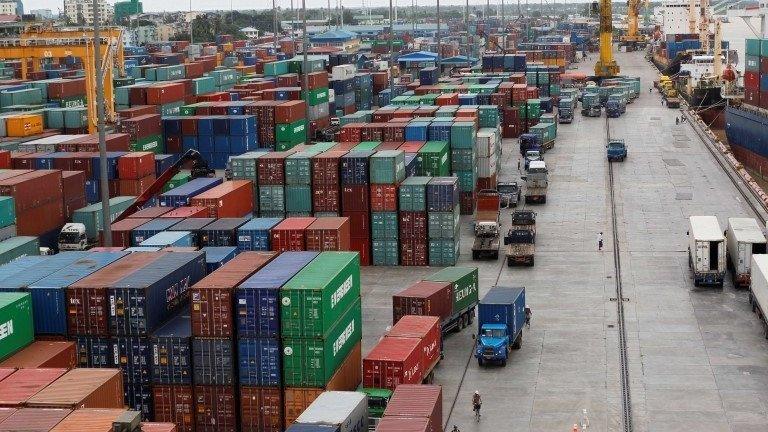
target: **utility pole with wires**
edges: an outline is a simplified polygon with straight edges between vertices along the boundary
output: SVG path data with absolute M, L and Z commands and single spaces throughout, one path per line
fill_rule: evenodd
M 100 163 L 99 165 L 100 179 L 108 179 L 107 165 L 105 123 L 105 107 L 102 63 L 101 50 L 100 19 L 99 0 L 93 0 L 93 33 L 94 61 L 96 93 L 97 123 Z M 104 235 L 103 246 L 108 247 L 112 247 L 111 222 L 109 203 L 109 184 L 106 180 L 100 181 L 100 190 L 102 217 L 102 227 Z M 112 67 L 109 63 L 106 67 Z

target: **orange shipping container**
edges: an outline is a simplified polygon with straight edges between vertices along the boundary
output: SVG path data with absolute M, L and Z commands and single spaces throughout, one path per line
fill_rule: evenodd
M 43 132 L 43 118 L 42 114 L 25 114 L 6 118 L 6 125 L 7 135 L 10 137 L 25 137 L 39 134 Z
M 96 369 L 82 368 L 80 369 L 73 369 L 28 400 L 27 405 L 31 407 L 74 408 L 122 408 L 124 404 L 122 373 L 119 369 Z
M 73 412 L 52 429 L 51 432 L 111 432 L 113 429 L 113 422 L 127 410 L 124 409 L 81 409 Z
M 253 213 L 253 187 L 251 181 L 241 180 L 236 180 L 223 183 L 190 199 L 190 206 L 198 206 L 207 207 L 209 212 L 208 217 L 218 218 L 237 217 L 243 217 Z
M 0 368 L 58 368 L 71 369 L 77 366 L 75 342 L 61 341 L 36 341 L 11 357 L 0 363 Z

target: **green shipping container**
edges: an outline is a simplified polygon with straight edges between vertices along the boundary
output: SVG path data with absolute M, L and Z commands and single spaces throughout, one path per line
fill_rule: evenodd
M 335 147 L 338 143 L 334 142 L 317 142 L 313 144 L 309 144 L 311 145 L 311 150 L 315 150 L 319 152 L 324 152 L 330 150 Z
M 374 184 L 395 184 L 401 182 L 405 177 L 405 157 L 403 151 L 395 150 L 388 150 L 375 153 L 370 160 L 370 182 Z
M 283 217 L 285 210 L 285 191 L 284 186 L 261 186 L 258 188 L 259 198 L 259 207 L 262 217 Z
M 191 178 L 191 174 L 187 172 L 180 172 L 175 175 L 165 184 L 163 188 L 163 192 L 166 192 L 188 182 Z
M 526 104 L 527 106 L 527 118 L 535 119 L 539 118 L 541 114 L 540 99 L 528 99 Z
M 278 147 L 277 151 L 283 151 L 291 148 L 306 141 L 307 129 L 307 124 L 306 119 L 302 119 L 289 124 L 276 124 L 276 139 Z
M 398 212 L 371 212 L 371 238 L 375 240 L 397 240 L 399 235 L 398 224 Z
M 33 342 L 34 336 L 31 296 L 29 293 L 4 292 L 0 294 L 0 360 L 3 360 Z
M 451 137 L 450 142 L 451 148 L 475 148 L 477 130 L 475 122 L 454 122 L 451 127 Z
M 312 191 L 310 185 L 285 185 L 285 209 L 287 213 L 293 214 L 297 213 L 310 214 L 312 211 Z
M 267 152 L 249 152 L 241 155 L 233 156 L 230 157 L 230 166 L 232 171 L 233 179 L 238 180 L 250 180 L 257 181 L 257 159 Z
M 358 252 L 322 252 L 281 288 L 281 334 L 283 338 L 323 338 L 329 336 L 329 332 L 352 303 L 360 299 L 360 265 Z
M 44 114 L 46 128 L 53 129 L 64 129 L 64 109 L 60 108 L 50 108 L 45 110 L 45 116 Z
M 282 61 L 277 61 L 269 63 L 264 64 L 264 74 L 267 76 L 274 76 L 286 74 L 288 73 L 288 67 L 289 61 L 284 60 Z
M 452 212 L 428 212 L 428 238 L 433 239 L 448 238 L 450 239 L 458 237 L 460 213 L 460 207 L 457 205 Z
M 455 313 L 469 309 L 475 306 L 479 302 L 478 285 L 478 269 L 475 267 L 448 267 L 426 278 L 427 281 L 448 282 L 452 283 L 454 297 L 453 312 Z
M 287 185 L 310 185 L 312 181 L 311 157 L 321 153 L 320 149 L 312 149 L 296 153 L 287 157 L 285 163 L 285 181 Z
M 19 257 L 30 255 L 39 255 L 39 241 L 37 237 L 25 236 L 20 236 L 16 237 L 12 237 L 1 242 L 0 243 L 0 265 L 5 264 Z
M 0 197 L 0 228 L 5 227 L 12 225 L 16 223 L 15 206 L 14 199 L 11 197 Z
M 73 97 L 65 98 L 58 100 L 58 102 L 62 108 L 84 107 L 86 103 L 86 99 L 85 96 L 75 96 Z
M 555 123 L 539 123 L 529 128 L 529 133 L 535 134 L 538 136 L 542 143 L 546 143 L 556 140 L 556 135 L 557 127 Z
M 455 148 L 451 150 L 451 171 L 474 171 L 476 164 L 476 152 L 474 148 L 469 149 Z M 440 174 L 440 176 L 446 176 L 449 174 Z
M 398 191 L 399 199 L 399 211 L 414 211 L 421 212 L 426 211 L 426 186 L 432 178 L 427 176 L 416 176 L 406 178 L 401 184 Z
M 454 176 L 458 177 L 459 188 L 461 192 L 471 192 L 475 191 L 476 187 L 477 179 L 477 174 L 475 169 L 470 170 L 454 171 Z
M 375 151 L 375 150 L 381 143 L 382 142 L 370 141 L 366 141 L 364 142 L 360 142 L 359 144 L 352 148 L 352 151 Z
M 417 161 L 419 168 L 418 174 L 422 176 L 446 176 L 450 175 L 451 166 L 450 155 L 449 156 L 450 147 L 449 143 L 445 141 L 427 141 L 421 148 L 417 154 Z
M 454 266 L 458 260 L 460 243 L 458 238 L 454 239 L 430 239 L 428 247 L 429 261 L 429 266 Z M 456 310 L 454 304 L 454 311 Z
M 64 127 L 68 129 L 76 129 L 85 127 L 87 124 L 87 109 L 83 107 L 79 107 L 75 108 L 63 108 L 64 116 Z
M 330 330 L 326 338 L 284 338 L 282 342 L 283 347 L 282 360 L 283 384 L 287 387 L 324 387 L 349 354 L 354 346 L 362 339 L 362 319 L 360 298 L 357 298 Z
M 180 115 L 181 107 L 184 106 L 184 101 L 176 101 L 178 102 L 173 102 L 166 104 L 160 106 L 160 114 L 163 116 L 176 116 Z
M 75 211 L 72 217 L 72 222 L 85 224 L 86 234 L 90 241 L 94 241 L 98 239 L 99 232 L 102 228 L 102 220 L 101 203 L 99 202 Z M 129 196 L 117 196 L 119 197 L 110 198 L 109 202 L 110 214 L 110 221 L 114 221 L 118 216 L 134 202 L 135 197 Z
M 149 136 L 140 138 L 138 141 L 131 142 L 129 147 L 130 151 L 151 152 L 158 154 L 164 153 L 164 143 L 161 135 L 151 135 Z
M 210 76 L 206 76 L 193 79 L 193 95 L 199 95 L 209 93 L 213 93 L 215 90 L 215 86 L 216 86 L 214 78 Z M 193 114 L 183 114 L 181 115 L 195 115 Z
M 372 263 L 376 266 L 395 266 L 399 265 L 399 242 L 396 240 L 372 240 Z
M 317 88 L 319 89 L 310 90 L 307 95 L 307 101 L 310 106 L 314 106 L 329 102 L 329 92 L 328 88 Z M 304 92 L 302 92 L 302 98 L 304 98 Z
M 753 56 L 761 56 L 761 46 L 765 43 L 762 39 L 748 38 L 745 41 L 745 54 Z

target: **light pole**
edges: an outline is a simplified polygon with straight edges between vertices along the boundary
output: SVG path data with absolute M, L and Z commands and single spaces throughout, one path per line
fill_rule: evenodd
M 276 0 L 272 0 L 273 10 L 273 37 L 274 41 L 273 45 L 275 50 L 275 52 L 277 52 L 278 46 L 278 21 L 276 4 Z
M 94 69 L 96 89 L 96 100 L 97 122 L 99 149 L 100 164 L 99 168 L 100 174 L 100 190 L 102 217 L 102 228 L 104 233 L 103 246 L 107 247 L 111 247 L 112 243 L 111 230 L 111 221 L 109 207 L 109 188 L 107 166 L 107 160 L 105 138 L 105 130 L 104 119 L 105 115 L 104 106 L 105 103 L 101 62 L 101 52 L 100 21 L 99 0 L 93 0 L 93 21 Z
M 394 89 L 394 79 L 392 75 L 392 68 L 394 60 L 393 42 L 394 34 L 393 6 L 393 0 L 389 0 L 389 21 L 390 25 L 389 40 L 389 52 L 390 56 L 389 61 L 389 78 L 390 102 L 393 97 Z
M 440 0 L 437 0 L 436 8 L 437 22 L 437 33 L 436 37 L 437 41 L 437 61 L 438 77 L 442 76 L 441 61 L 441 48 L 440 25 Z
M 306 9 L 306 0 L 302 0 L 302 19 L 303 33 L 302 37 L 303 53 L 302 79 L 304 92 L 304 99 L 307 110 L 309 113 L 309 100 L 308 79 L 307 75 L 308 71 L 308 60 L 307 56 L 308 46 L 307 30 Z

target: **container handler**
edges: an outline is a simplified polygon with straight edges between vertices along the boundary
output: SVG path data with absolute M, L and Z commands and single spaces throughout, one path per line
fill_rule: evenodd
M 535 262 L 535 243 L 536 227 L 535 225 L 536 213 L 529 210 L 516 210 L 512 215 L 512 225 L 504 239 L 504 243 L 506 247 L 506 252 L 505 257 L 507 261 L 507 265 L 511 267 L 519 264 L 529 266 L 533 266 Z
M 546 203 L 546 196 L 548 185 L 548 172 L 544 161 L 533 161 L 530 164 L 526 175 L 521 177 L 525 182 L 525 201 L 527 204 L 536 203 Z
M 497 189 L 500 199 L 499 208 L 512 208 L 517 206 L 521 198 L 521 194 L 522 194 L 520 186 L 515 180 L 511 182 L 497 182 Z
M 504 287 L 496 286 L 491 288 L 480 302 L 478 308 L 478 332 L 475 356 L 480 366 L 492 362 L 505 366 L 512 349 L 520 349 L 522 342 L 522 332 L 525 322 L 525 287 Z
M 486 259 L 498 260 L 500 241 L 500 226 L 499 219 L 500 197 L 499 191 L 487 189 L 477 193 L 475 218 L 474 225 L 475 240 L 472 249 L 472 254 L 473 260 Z

